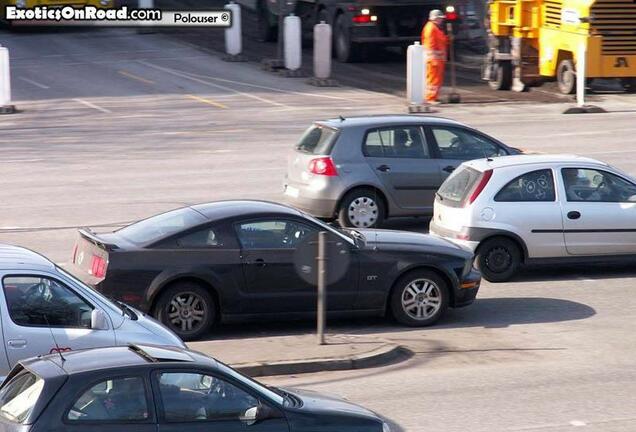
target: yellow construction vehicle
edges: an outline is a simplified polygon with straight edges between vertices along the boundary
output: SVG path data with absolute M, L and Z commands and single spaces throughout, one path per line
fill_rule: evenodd
M 604 78 L 619 78 L 627 91 L 636 92 L 636 0 L 489 0 L 487 27 L 489 35 L 489 52 L 486 56 L 483 72 L 483 77 L 493 89 L 522 91 L 531 86 L 539 85 L 547 80 L 556 80 L 560 91 L 566 94 L 574 93 L 576 88 L 577 62 L 581 53 L 586 52 L 585 79 Z

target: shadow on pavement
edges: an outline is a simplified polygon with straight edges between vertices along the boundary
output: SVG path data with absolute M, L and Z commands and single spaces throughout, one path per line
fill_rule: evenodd
M 594 280 L 636 277 L 636 270 L 631 262 L 624 261 L 622 262 L 606 262 L 575 264 L 547 265 L 534 265 L 522 267 L 518 273 L 510 282 L 527 282 L 581 280 L 589 279 Z
M 487 328 L 503 328 L 512 325 L 560 322 L 586 319 L 596 314 L 594 309 L 584 304 L 562 299 L 522 297 L 520 298 L 497 298 L 479 299 L 472 305 L 466 308 L 450 309 L 444 318 L 435 326 L 424 328 L 402 326 L 390 318 L 339 319 L 328 320 L 327 333 L 367 335 L 379 333 L 391 333 L 440 330 L 458 328 L 480 327 Z M 252 338 L 276 336 L 304 335 L 315 331 L 315 323 L 312 319 L 302 321 L 276 321 L 221 325 L 202 340 L 217 340 L 241 338 Z

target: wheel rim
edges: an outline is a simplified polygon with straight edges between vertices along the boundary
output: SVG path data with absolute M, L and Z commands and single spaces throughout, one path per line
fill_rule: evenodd
M 436 314 L 441 308 L 442 298 L 441 291 L 437 284 L 433 281 L 428 279 L 416 279 L 408 284 L 403 291 L 401 298 L 401 302 L 403 310 L 409 317 L 415 320 L 425 320 L 430 318 Z
M 197 332 L 203 326 L 208 313 L 208 309 L 205 300 L 199 294 L 192 292 L 182 292 L 172 297 L 167 307 L 168 322 L 172 328 L 184 334 Z
M 379 209 L 377 203 L 372 199 L 368 197 L 358 197 L 351 202 L 348 209 L 348 218 L 352 225 L 356 227 L 368 227 L 372 226 L 377 222 Z
M 506 271 L 510 268 L 512 261 L 512 257 L 509 251 L 502 247 L 491 249 L 486 256 L 485 261 L 486 267 L 491 271 L 495 273 L 502 273 Z

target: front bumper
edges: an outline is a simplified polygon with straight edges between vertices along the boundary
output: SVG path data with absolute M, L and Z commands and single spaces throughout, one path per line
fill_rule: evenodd
M 461 280 L 459 286 L 455 291 L 455 295 L 453 307 L 457 308 L 467 306 L 473 303 L 479 290 L 481 281 L 481 274 L 476 269 L 472 268 L 470 272 Z

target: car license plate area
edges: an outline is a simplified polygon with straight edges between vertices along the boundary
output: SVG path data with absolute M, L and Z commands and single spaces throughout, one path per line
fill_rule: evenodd
M 285 191 L 285 195 L 295 198 L 298 198 L 299 194 L 299 190 L 297 188 L 290 186 L 286 186 Z

